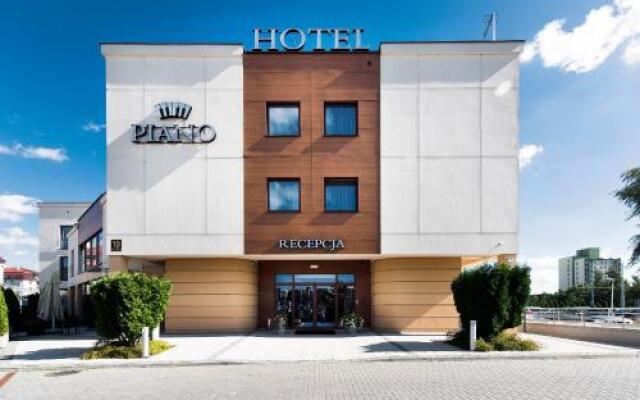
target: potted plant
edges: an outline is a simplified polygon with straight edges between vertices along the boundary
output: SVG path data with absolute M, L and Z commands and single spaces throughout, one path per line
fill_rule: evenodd
M 346 314 L 342 316 L 341 321 L 341 325 L 349 335 L 355 335 L 358 331 L 364 324 L 364 319 L 355 312 L 351 312 Z
M 288 318 L 287 314 L 281 313 L 275 315 L 274 320 L 275 325 L 277 329 L 279 335 L 283 335 L 285 334 L 288 320 Z

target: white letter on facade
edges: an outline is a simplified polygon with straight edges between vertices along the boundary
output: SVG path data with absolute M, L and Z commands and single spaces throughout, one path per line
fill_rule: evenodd
M 282 46 L 285 50 L 301 50 L 304 46 L 306 42 L 306 34 L 301 30 L 297 28 L 289 28 L 285 30 L 280 34 L 280 42 Z M 287 36 L 296 32 L 300 37 L 300 43 L 297 45 L 289 46 L 287 42 Z
M 348 38 L 349 30 L 347 29 L 343 29 L 337 28 L 339 29 L 333 29 L 334 37 L 334 50 L 344 50 L 349 49 L 349 36 Z M 341 47 L 342 43 L 347 43 L 347 48 Z M 343 36 L 346 35 L 348 36 Z
M 266 32 L 261 29 L 257 28 L 254 31 L 254 50 L 261 50 L 260 43 L 264 42 L 269 43 L 269 50 L 276 50 L 276 41 L 275 37 L 276 35 L 277 29 L 272 28 L 268 30 L 269 34 L 268 36 L 262 36 L 261 33 Z

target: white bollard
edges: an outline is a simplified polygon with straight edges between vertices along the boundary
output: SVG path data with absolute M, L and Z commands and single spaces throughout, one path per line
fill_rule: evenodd
M 160 328 L 161 327 L 157 326 L 152 330 L 151 335 L 151 340 L 158 340 L 160 337 Z
M 476 347 L 477 326 L 477 322 L 475 320 L 471 320 L 470 323 L 470 327 L 469 334 L 470 332 L 469 341 L 469 350 L 471 351 L 475 351 Z
M 143 327 L 142 332 L 142 357 L 144 358 L 148 358 L 149 356 L 149 328 L 147 327 Z

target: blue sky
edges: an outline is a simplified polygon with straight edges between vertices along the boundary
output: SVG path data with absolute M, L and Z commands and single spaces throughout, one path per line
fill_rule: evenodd
M 587 246 L 599 246 L 610 256 L 628 257 L 628 239 L 637 229 L 632 222 L 625 221 L 626 209 L 610 195 L 619 185 L 619 173 L 639 164 L 640 72 L 640 0 L 531 0 L 526 2 L 482 1 L 397 1 L 374 5 L 370 2 L 262 2 L 162 1 L 101 1 L 45 1 L 11 2 L 4 5 L 0 18 L 0 150 L 0 252 L 12 265 L 37 266 L 37 218 L 32 201 L 94 200 L 105 188 L 105 116 L 104 63 L 97 44 L 102 41 L 164 41 L 171 42 L 210 41 L 241 42 L 250 47 L 253 27 L 364 27 L 364 42 L 376 50 L 380 41 L 482 39 L 482 16 L 493 11 L 499 13 L 498 39 L 525 39 L 530 41 L 521 67 L 520 96 L 520 142 L 523 147 L 520 196 L 520 258 L 533 266 L 534 290 L 556 290 L 556 258 Z

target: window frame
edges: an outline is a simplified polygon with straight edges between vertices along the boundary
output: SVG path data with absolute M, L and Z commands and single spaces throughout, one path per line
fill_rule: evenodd
M 61 255 L 63 256 L 59 256 L 58 264 L 60 280 L 64 282 L 68 281 L 70 276 L 69 271 L 69 257 L 66 255 Z M 65 269 L 66 267 L 66 276 L 63 275 L 63 269 Z M 64 259 L 65 263 L 62 263 Z M 67 264 L 65 265 L 62 264 Z
M 324 186 L 323 190 L 324 200 L 324 213 L 347 213 L 351 214 L 359 212 L 359 179 L 356 177 L 324 177 Z M 331 182 L 351 182 L 355 183 L 355 210 L 327 210 L 327 183 Z
M 298 101 L 267 101 L 266 104 L 266 111 L 265 115 L 266 123 L 266 137 L 273 138 L 284 138 L 301 137 L 301 103 Z M 269 111 L 270 107 L 290 107 L 293 106 L 297 107 L 298 113 L 297 133 L 290 133 L 282 135 L 277 135 L 271 134 L 270 127 L 270 118 Z
M 102 248 L 102 239 L 103 233 L 101 228 L 79 245 L 78 246 L 78 273 L 101 271 L 103 262 L 102 258 L 104 251 Z M 87 259 L 87 252 L 92 253 L 89 259 Z M 96 245 L 94 248 L 94 240 Z M 89 261 L 89 264 L 86 262 Z
M 59 228 L 59 250 L 68 250 L 69 246 L 69 241 L 67 237 L 71 230 L 73 229 L 74 225 L 60 225 Z M 67 234 L 63 236 L 63 231 L 66 227 L 68 230 Z
M 302 200 L 301 193 L 301 179 L 298 177 L 269 177 L 266 182 L 267 202 L 267 213 L 300 213 L 301 211 Z M 293 181 L 298 183 L 298 208 L 295 210 L 272 210 L 270 202 L 270 183 L 273 181 L 282 181 L 289 182 Z
M 355 137 L 359 136 L 359 106 L 358 101 L 325 101 L 324 106 L 323 113 L 324 111 L 323 120 L 323 137 L 340 137 L 345 138 Z M 327 108 L 333 105 L 353 105 L 355 108 L 355 130 L 354 134 L 348 134 L 344 133 L 336 134 L 327 134 L 327 125 L 326 121 L 327 115 Z

